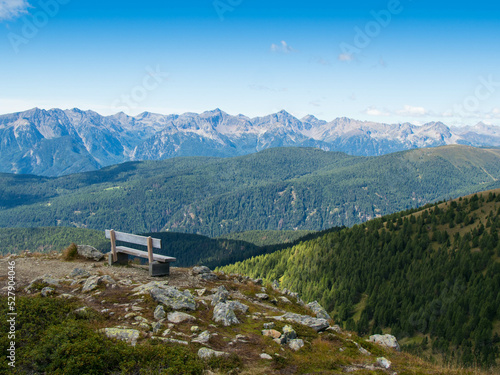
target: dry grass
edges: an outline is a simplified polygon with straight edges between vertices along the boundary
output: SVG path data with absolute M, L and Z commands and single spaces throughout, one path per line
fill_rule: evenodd
M 70 261 L 76 259 L 78 256 L 77 245 L 74 243 L 72 243 L 72 244 L 62 251 L 62 256 L 63 260 L 68 261 Z

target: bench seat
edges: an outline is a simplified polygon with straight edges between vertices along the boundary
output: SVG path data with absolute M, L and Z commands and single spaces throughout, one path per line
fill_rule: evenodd
M 148 252 L 135 249 L 123 246 L 116 246 L 117 253 L 118 252 L 123 253 L 134 256 L 148 259 Z M 162 263 L 176 261 L 176 258 L 157 254 L 153 254 L 153 257 L 154 261 L 157 261 Z

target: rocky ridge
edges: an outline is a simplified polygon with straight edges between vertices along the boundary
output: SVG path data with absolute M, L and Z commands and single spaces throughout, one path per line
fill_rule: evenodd
M 4 268 L 7 261 L 15 261 L 18 276 L 18 294 L 33 297 L 65 299 L 78 302 L 81 307 L 73 311 L 74 315 L 88 316 L 96 313 L 104 318 L 104 326 L 95 329 L 109 337 L 136 346 L 148 340 L 158 340 L 167 345 L 179 345 L 191 348 L 202 360 L 233 355 L 240 357 L 243 365 L 232 373 L 247 373 L 248 367 L 252 367 L 252 374 L 304 373 L 305 369 L 326 370 L 325 374 L 364 371 L 392 374 L 403 373 L 414 365 L 407 363 L 408 355 L 398 352 L 397 340 L 391 335 L 362 338 L 343 330 L 331 320 L 323 307 L 317 302 L 305 304 L 295 292 L 280 290 L 277 282 L 264 286 L 261 279 L 254 280 L 246 276 L 234 274 L 215 273 L 206 268 L 181 269 L 173 267 L 169 277 L 151 278 L 141 266 L 110 267 L 105 263 L 91 260 L 61 261 L 58 254 L 39 256 L 25 254 L 0 259 L 0 266 Z

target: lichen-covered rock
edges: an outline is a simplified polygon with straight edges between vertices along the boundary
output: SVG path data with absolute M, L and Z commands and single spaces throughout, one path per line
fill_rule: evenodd
M 203 344 L 207 344 L 209 342 L 211 335 L 209 332 L 210 331 L 204 331 L 200 334 L 194 339 L 191 341 L 194 342 Z
M 84 293 L 89 292 L 96 289 L 98 286 L 103 284 L 107 285 L 112 284 L 116 284 L 116 283 L 110 276 L 106 275 L 102 276 L 94 275 L 95 276 L 90 276 L 85 282 L 82 288 L 82 292 Z
M 246 305 L 238 301 L 227 301 L 226 303 L 228 304 L 231 309 L 243 312 L 243 313 L 247 313 L 247 312 L 249 309 L 250 308 Z
M 191 272 L 193 275 L 197 275 L 204 274 L 212 272 L 211 271 L 208 267 L 204 266 L 195 266 L 197 267 L 193 267 Z
M 330 327 L 329 326 L 328 330 L 331 330 L 337 333 L 342 334 L 343 331 L 342 330 L 339 325 L 334 325 Z
M 162 328 L 162 323 L 160 322 L 154 322 L 154 324 L 153 322 L 151 326 L 152 328 L 153 334 L 156 334 L 160 332 Z
M 385 369 L 389 369 L 390 368 L 392 364 L 391 361 L 390 361 L 384 357 L 378 357 L 376 361 L 376 365 L 380 367 Z
M 82 292 L 88 292 L 93 290 L 97 288 L 98 286 L 98 280 L 99 276 L 90 276 L 85 282 L 82 289 Z
M 292 339 L 288 341 L 288 344 L 289 348 L 295 351 L 299 350 L 300 349 L 304 346 L 304 341 L 301 339 Z
M 229 293 L 226 288 L 223 285 L 218 287 L 216 293 L 212 296 L 212 300 L 211 305 L 214 306 L 221 302 L 226 302 L 229 297 Z
M 87 245 L 78 245 L 77 247 L 77 251 L 79 255 L 87 259 L 92 259 L 96 261 L 98 261 L 102 260 L 105 256 L 104 254 L 95 248 L 91 246 Z
M 273 290 L 278 290 L 279 288 L 279 282 L 276 280 L 275 279 L 272 283 L 272 286 Z
M 188 342 L 184 340 L 180 340 L 171 338 L 162 337 L 154 336 L 153 339 L 158 339 L 164 342 L 172 343 L 176 344 L 189 345 L 189 343 Z
M 150 290 L 150 294 L 154 300 L 163 304 L 175 310 L 180 310 L 184 309 L 193 311 L 196 310 L 196 303 L 194 298 L 188 290 L 181 291 L 174 287 L 170 287 L 163 288 L 154 288 Z
M 278 298 L 282 303 L 291 304 L 291 302 L 288 298 L 283 296 L 279 296 Z
M 60 295 L 59 294 L 58 298 L 67 299 L 75 298 L 74 297 L 74 295 L 65 293 L 64 293 Z
M 194 321 L 196 318 L 188 314 L 181 312 L 172 312 L 167 314 L 167 319 L 169 322 L 178 324 L 187 321 Z
M 283 341 L 287 342 L 289 341 L 297 338 L 297 335 L 294 329 L 289 325 L 285 325 L 282 330 L 283 334 L 285 340 Z
M 398 342 L 396 338 L 392 335 L 387 334 L 383 335 L 377 334 L 370 336 L 370 337 L 368 341 L 371 342 L 400 351 L 400 347 Z
M 163 306 L 161 305 L 159 305 L 155 308 L 154 313 L 154 317 L 156 320 L 160 320 L 165 318 L 166 317 L 166 313 Z
M 198 354 L 198 357 L 202 359 L 208 359 L 214 356 L 218 357 L 223 356 L 227 356 L 228 354 L 224 352 L 216 351 L 212 349 L 206 348 L 200 348 L 197 354 Z
M 264 323 L 263 325 L 264 329 L 273 329 L 275 327 L 275 323 L 274 322 L 270 322 L 268 323 Z
M 206 281 L 213 281 L 218 280 L 218 276 L 216 274 L 212 273 L 205 273 L 200 275 L 199 274 L 200 279 Z
M 269 299 L 269 295 L 265 293 L 259 293 L 255 295 L 258 299 L 262 300 L 266 300 Z
M 279 338 L 281 337 L 281 333 L 279 331 L 272 329 L 266 329 L 261 331 L 263 336 L 271 337 L 274 339 Z
M 134 346 L 135 346 L 140 335 L 139 331 L 134 329 L 120 328 L 105 328 L 101 330 L 109 338 L 114 338 L 125 341 Z
M 325 309 L 316 301 L 310 302 L 312 303 L 307 304 L 307 307 L 313 311 L 316 315 L 317 318 L 327 319 L 331 319 L 329 315 Z
M 252 280 L 252 282 L 256 285 L 262 285 L 263 283 L 263 279 L 259 278 L 257 279 Z
M 133 295 L 140 295 L 149 294 L 154 288 L 165 289 L 169 288 L 168 284 L 168 280 L 163 280 L 165 281 L 153 281 L 146 284 L 140 285 L 131 290 L 136 293 Z
M 288 312 L 281 316 L 272 317 L 275 319 L 282 321 L 282 320 L 294 322 L 307 326 L 313 329 L 318 332 L 324 330 L 329 327 L 329 322 L 325 319 L 316 318 L 306 315 L 302 315 Z
M 74 268 L 68 276 L 69 278 L 74 279 L 87 278 L 92 275 L 87 271 L 83 269 L 79 268 Z
M 225 326 L 229 326 L 234 324 L 238 324 L 240 323 L 235 314 L 234 310 L 226 303 L 220 301 L 214 308 L 213 316 L 213 320 L 218 323 L 222 323 Z
M 55 293 L 55 289 L 50 287 L 46 287 L 41 290 L 41 294 L 43 297 L 47 297 L 54 294 Z
M 56 279 L 55 280 L 51 274 L 46 274 L 44 275 L 36 278 L 31 281 L 31 282 L 25 289 L 26 292 L 32 292 L 33 290 L 41 285 L 46 286 L 60 287 L 59 281 L 60 283 L 60 280 Z

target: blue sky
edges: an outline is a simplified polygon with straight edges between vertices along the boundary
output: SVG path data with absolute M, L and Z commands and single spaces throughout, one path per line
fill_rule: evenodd
M 181 2 L 144 0 L 140 2 L 79 0 L 0 0 L 0 113 L 19 111 L 34 107 L 91 109 L 103 114 L 112 114 L 121 111 L 134 115 L 144 111 L 167 113 L 199 112 L 218 108 L 235 115 L 261 116 L 284 109 L 299 117 L 309 114 L 328 120 L 344 116 L 364 120 L 423 123 L 431 121 L 442 121 L 450 125 L 473 125 L 480 121 L 500 126 L 500 5 L 490 1 L 442 1 L 438 4 L 424 0 L 357 1 L 185 0 Z

